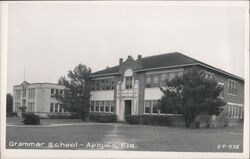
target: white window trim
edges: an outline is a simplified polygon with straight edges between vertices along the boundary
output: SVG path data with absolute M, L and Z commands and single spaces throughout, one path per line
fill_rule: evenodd
M 220 95 L 218 96 L 222 99 L 226 98 L 225 97 L 225 84 L 220 82 L 218 82 L 218 85 L 223 85 L 224 90 L 223 88 L 224 93 L 223 91 L 224 96 L 223 97 Z
M 229 88 L 229 83 L 230 81 L 236 83 L 236 86 L 239 86 L 238 85 L 238 82 L 234 80 L 230 79 L 228 79 L 228 90 L 227 94 L 230 95 L 234 96 L 238 96 L 238 88 L 239 87 L 236 87 L 237 92 L 237 94 L 235 94 L 229 93 L 230 87 Z

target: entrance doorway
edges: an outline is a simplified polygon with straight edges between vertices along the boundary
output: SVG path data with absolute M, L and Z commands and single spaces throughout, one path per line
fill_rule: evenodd
M 130 115 L 131 115 L 131 114 L 132 100 L 125 100 L 125 116 Z

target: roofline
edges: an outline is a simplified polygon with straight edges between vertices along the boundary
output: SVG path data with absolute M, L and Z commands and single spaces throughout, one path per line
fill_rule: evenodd
M 223 74 L 225 74 L 231 77 L 235 78 L 239 80 L 244 81 L 244 79 L 242 78 L 227 72 L 209 65 L 201 63 L 195 63 L 191 64 L 177 65 L 173 66 L 159 67 L 155 68 L 139 69 L 135 70 L 134 72 L 150 71 L 158 70 L 162 69 L 173 68 L 184 67 L 198 65 L 214 70 Z M 94 75 L 90 75 L 90 77 L 100 77 L 105 76 L 118 75 L 121 73 L 105 73 L 107 74 Z
M 181 65 L 169 66 L 161 67 L 151 68 L 141 69 L 137 69 L 135 72 L 150 71 L 159 70 L 159 69 L 174 68 L 181 67 L 185 66 L 183 67 L 187 66 L 191 66 L 196 64 L 198 63 L 193 63 L 195 64 L 185 64 Z
M 63 85 L 57 84 L 55 83 L 44 82 L 40 83 L 30 83 L 27 85 L 38 84 L 50 84 L 54 85 L 65 86 Z M 14 87 L 23 85 L 21 84 L 17 85 L 12 86 Z
M 95 77 L 109 76 L 116 75 L 118 75 L 122 74 L 118 72 L 116 73 L 109 73 L 96 75 L 91 75 L 88 77 L 92 77 L 90 78 Z
M 244 78 L 239 77 L 233 74 L 227 72 L 223 70 L 216 68 L 215 67 L 200 63 L 197 63 L 197 65 L 200 65 L 207 68 L 214 70 L 223 74 L 225 74 L 232 77 L 242 81 L 244 82 Z

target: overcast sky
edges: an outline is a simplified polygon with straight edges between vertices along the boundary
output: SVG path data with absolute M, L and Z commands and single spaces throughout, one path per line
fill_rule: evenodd
M 204 6 L 195 6 L 197 7 L 183 6 L 151 5 L 138 5 L 100 4 L 68 4 L 37 3 L 13 3 L 9 5 L 8 20 L 8 66 L 7 92 L 12 92 L 13 85 L 20 84 L 24 79 L 24 66 L 26 69 L 26 80 L 29 82 L 51 82 L 56 83 L 59 77 L 67 74 L 67 71 L 82 63 L 92 68 L 93 72 L 111 66 L 117 65 L 121 57 L 126 58 L 131 54 L 135 59 L 139 53 L 142 57 L 177 51 L 204 62 L 210 65 L 217 67 L 241 77 L 244 77 L 244 36 L 245 25 L 244 8 L 240 7 Z

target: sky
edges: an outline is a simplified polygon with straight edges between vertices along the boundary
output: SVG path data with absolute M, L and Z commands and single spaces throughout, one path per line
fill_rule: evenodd
M 8 17 L 8 42 L 7 65 L 7 92 L 12 93 L 13 85 L 21 84 L 24 80 L 24 67 L 25 69 L 25 80 L 29 82 L 49 82 L 56 83 L 60 76 L 64 76 L 77 65 L 81 63 L 91 68 L 93 72 L 112 66 L 118 65 L 120 57 L 126 59 L 129 54 L 136 59 L 139 54 L 143 57 L 177 51 L 213 66 L 234 74 L 240 77 L 244 77 L 245 19 L 244 7 L 230 6 L 180 6 L 162 5 L 142 3 L 133 4 L 125 3 L 102 3 L 98 4 L 70 3 L 63 4 L 57 3 L 31 3 L 13 3 L 9 4 Z

